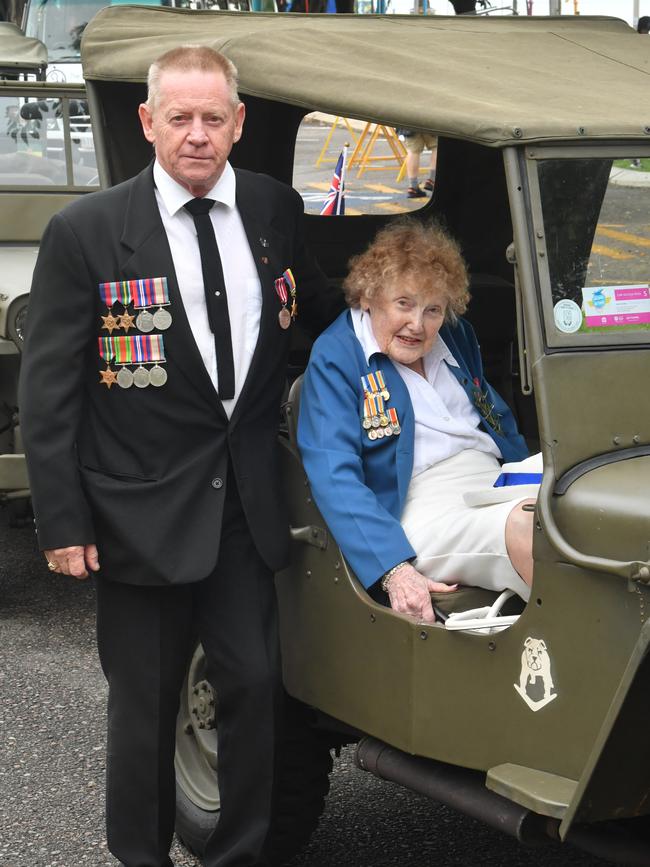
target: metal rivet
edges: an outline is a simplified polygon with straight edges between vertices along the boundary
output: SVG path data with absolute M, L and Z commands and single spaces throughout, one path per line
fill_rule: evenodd
M 370 621 L 373 623 L 377 622 L 376 621 L 376 617 L 374 613 L 371 613 L 370 616 Z
M 542 600 L 541 598 L 537 598 L 536 602 L 537 606 L 541 607 L 542 605 Z
M 586 131 L 585 129 L 586 128 L 581 126 L 577 128 L 577 131 L 579 135 L 584 135 Z
M 496 648 L 496 644 L 494 641 L 490 641 L 488 645 L 488 649 L 493 652 Z
M 334 583 L 338 583 L 339 581 L 339 577 L 340 576 L 336 575 L 334 577 Z
M 420 639 L 423 640 L 427 640 L 428 636 L 428 634 L 426 631 L 422 630 L 420 633 Z
M 520 138 L 523 136 L 523 132 L 522 128 L 518 127 L 513 127 L 512 130 L 513 137 Z
M 311 497 L 307 497 L 306 500 L 307 503 L 310 504 L 312 503 L 312 499 Z
M 220 291 L 216 290 L 218 291 L 215 291 L 215 296 L 219 297 L 220 295 Z
M 636 445 L 637 444 L 641 441 L 641 439 L 639 435 L 634 435 L 633 437 L 633 441 Z
M 340 569 L 341 565 L 342 564 L 338 561 L 336 561 L 335 564 L 335 569 L 338 570 Z
M 643 130 L 645 134 L 650 134 L 650 125 L 645 125 L 647 126 L 644 126 Z
M 538 522 L 537 521 L 535 525 L 536 529 L 536 530 L 541 531 L 541 524 Z
M 307 570 L 306 573 L 306 577 L 309 578 L 312 576 L 312 572 L 311 570 Z
M 621 437 L 619 436 L 615 436 L 613 439 L 613 444 L 618 445 L 621 443 Z
M 539 254 L 540 258 L 546 257 L 545 256 L 545 252 L 543 251 L 539 251 Z
M 543 232 L 541 231 L 537 231 L 536 235 L 538 239 L 542 239 L 543 237 Z

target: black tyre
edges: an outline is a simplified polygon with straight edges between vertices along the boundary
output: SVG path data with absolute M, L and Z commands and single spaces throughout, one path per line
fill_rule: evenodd
M 274 810 L 266 855 L 272 867 L 280 867 L 301 851 L 308 842 L 320 819 L 328 789 L 332 760 L 328 742 L 323 734 L 310 726 L 308 708 L 287 697 L 284 731 L 278 757 Z M 217 710 L 213 692 L 205 676 L 205 661 L 202 649 L 199 645 L 191 661 L 183 690 L 177 727 L 176 750 L 177 807 L 176 834 L 192 852 L 199 856 L 203 853 L 206 841 L 218 821 L 220 805 L 216 776 L 217 758 Z

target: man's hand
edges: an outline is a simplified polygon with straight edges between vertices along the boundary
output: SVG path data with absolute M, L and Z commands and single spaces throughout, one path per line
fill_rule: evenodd
M 74 546 L 49 550 L 45 550 L 44 554 L 49 568 L 52 572 L 68 575 L 81 580 L 87 578 L 90 572 L 95 572 L 99 570 L 98 551 L 95 543 L 83 546 Z
M 407 563 L 392 576 L 388 585 L 388 593 L 392 609 L 396 611 L 413 617 L 422 622 L 435 622 L 435 618 L 430 597 L 430 592 L 452 592 L 457 589 L 457 584 L 451 585 L 431 580 L 417 571 L 412 565 Z

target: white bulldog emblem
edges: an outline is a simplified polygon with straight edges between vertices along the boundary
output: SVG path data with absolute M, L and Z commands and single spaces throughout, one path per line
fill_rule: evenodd
M 531 710 L 538 711 L 557 697 L 551 671 L 551 662 L 544 639 L 529 637 L 524 641 L 524 647 L 521 657 L 521 669 L 518 683 L 513 684 L 515 689 L 524 700 Z M 541 678 L 541 684 L 537 683 Z

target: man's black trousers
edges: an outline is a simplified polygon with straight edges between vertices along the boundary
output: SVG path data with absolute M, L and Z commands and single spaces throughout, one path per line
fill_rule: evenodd
M 270 821 L 274 757 L 282 698 L 274 578 L 257 553 L 246 523 L 233 476 L 229 475 L 218 562 L 214 574 L 195 584 L 167 587 L 125 585 L 101 576 L 97 581 L 97 629 L 100 660 L 109 685 L 107 764 L 107 831 L 109 850 L 127 867 L 172 867 L 169 855 L 175 819 L 174 761 L 176 721 L 184 675 L 197 636 L 206 652 L 209 679 L 217 693 L 218 757 L 221 810 L 217 829 L 209 841 L 203 860 L 204 867 L 251 867 L 264 864 L 262 852 Z

